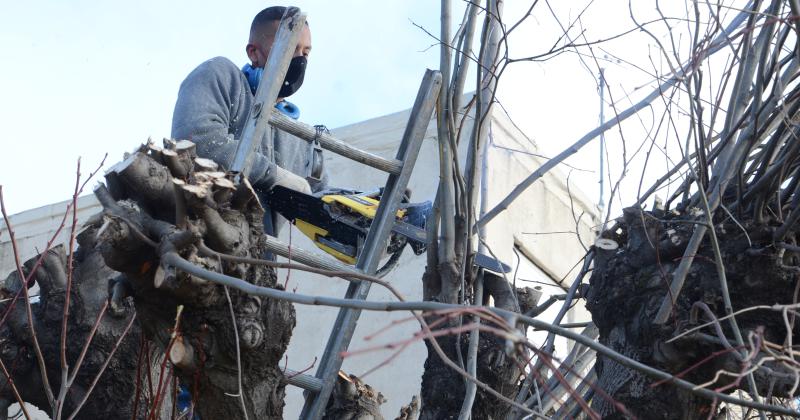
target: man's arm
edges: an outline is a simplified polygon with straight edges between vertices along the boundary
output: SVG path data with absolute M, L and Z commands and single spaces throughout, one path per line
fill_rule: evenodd
M 252 101 L 248 88 L 238 68 L 229 60 L 222 58 L 214 58 L 202 64 L 189 74 L 181 85 L 173 115 L 171 136 L 176 139 L 187 139 L 196 143 L 199 156 L 211 159 L 227 169 L 231 163 L 238 144 L 238 139 L 234 139 L 234 133 L 240 132 L 246 120 Z M 260 186 L 268 189 L 275 182 L 276 166 L 260 153 L 255 154 L 248 180 L 255 186 Z

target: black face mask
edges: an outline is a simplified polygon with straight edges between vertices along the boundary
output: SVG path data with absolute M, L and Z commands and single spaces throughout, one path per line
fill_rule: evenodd
M 304 75 L 307 64 L 307 60 L 305 56 L 299 56 L 293 58 L 290 63 L 284 80 L 280 90 L 278 96 L 282 98 L 288 97 L 297 91 L 301 87 L 304 80 Z

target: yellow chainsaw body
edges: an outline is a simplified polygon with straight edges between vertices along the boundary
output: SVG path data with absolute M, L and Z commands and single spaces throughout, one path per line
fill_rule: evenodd
M 322 196 L 321 199 L 324 203 L 332 207 L 336 207 L 337 211 L 346 212 L 359 215 L 372 221 L 375 217 L 380 202 L 374 198 L 364 195 L 341 195 L 336 194 Z M 319 238 L 333 239 L 328 237 L 328 231 L 308 221 L 297 218 L 295 221 L 295 225 L 303 234 L 311 239 L 317 247 L 341 261 L 354 266 L 357 257 L 348 255 L 333 248 L 321 242 Z M 396 212 L 397 218 L 402 218 L 407 210 L 401 209 Z
M 353 212 L 355 212 L 372 220 L 375 216 L 379 205 L 379 201 L 371 197 L 363 195 L 326 195 L 322 197 L 322 201 L 330 206 L 335 203 L 340 205 Z M 402 218 L 405 214 L 405 210 L 402 209 L 397 211 L 397 217 Z
M 348 264 L 353 265 L 356 263 L 356 258 L 343 253 L 335 249 L 330 247 L 319 241 L 318 237 L 325 237 L 328 235 L 328 231 L 305 221 L 300 219 L 295 219 L 295 226 L 306 236 L 311 239 L 317 247 L 341 261 Z

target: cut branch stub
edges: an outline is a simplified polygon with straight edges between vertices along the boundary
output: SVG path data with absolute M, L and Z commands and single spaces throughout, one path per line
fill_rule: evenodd
M 527 287 L 516 288 L 517 299 L 520 307 L 520 313 L 526 313 L 536 307 L 543 293 L 541 286 L 536 286 L 535 288 Z
M 199 157 L 194 159 L 195 167 L 195 172 L 206 171 L 216 171 L 219 169 L 219 165 L 211 159 L 201 158 Z
M 197 364 L 194 347 L 182 336 L 177 336 L 170 349 L 169 358 L 172 363 L 181 370 L 192 372 L 196 370 Z
M 231 199 L 236 188 L 233 182 L 226 178 L 215 179 L 212 188 L 213 197 L 215 202 L 220 205 L 227 203 L 230 203 Z
M 260 209 L 260 211 L 264 211 L 257 194 L 247 179 L 243 179 L 243 181 L 238 184 L 231 200 L 231 207 L 241 211 L 254 211 L 254 207 Z
M 250 246 L 249 237 L 243 231 L 247 226 L 247 221 L 240 214 L 226 213 L 227 220 L 217 211 L 209 207 L 204 207 L 201 216 L 205 222 L 207 235 L 207 243 L 209 247 L 217 251 L 232 255 L 242 255 L 246 253 Z
M 169 169 L 172 175 L 178 178 L 183 179 L 187 178 L 194 168 L 194 160 L 196 157 L 196 146 L 192 142 L 184 140 L 177 141 L 170 139 L 163 139 L 164 149 L 162 152 L 163 162 Z
M 596 252 L 594 259 L 595 267 L 605 267 L 609 259 L 611 259 L 616 253 L 620 245 L 615 241 L 611 239 L 605 238 L 598 238 L 594 245 Z
M 65 249 L 62 244 L 48 250 L 44 257 L 33 278 L 40 287 L 43 294 L 47 294 L 55 292 L 63 292 L 66 286 L 67 280 L 66 267 L 67 269 L 67 258 Z M 34 259 L 25 263 L 26 270 L 33 270 L 35 263 Z
M 173 222 L 175 201 L 172 183 L 172 175 L 168 169 L 143 152 L 136 152 L 122 162 L 114 166 L 108 171 L 114 179 L 120 181 L 118 185 L 124 188 L 121 198 L 114 194 L 114 199 L 127 198 L 132 198 L 141 206 L 145 207 L 152 216 L 169 222 Z
M 125 274 L 120 274 L 109 281 L 109 307 L 111 315 L 117 317 L 124 316 L 125 314 L 124 300 L 131 295 L 130 285 Z
M 101 254 L 106 265 L 115 271 L 124 272 L 142 270 L 143 265 L 154 259 L 155 255 L 153 248 L 146 244 L 134 234 L 133 230 L 146 231 L 135 217 L 134 209 L 138 209 L 138 206 L 134 206 L 129 201 L 120 210 L 121 214 L 114 214 L 106 218 L 103 229 L 96 234 L 97 248 Z M 119 217 L 125 217 L 125 222 Z M 128 223 L 134 223 L 133 227 Z
M 329 420 L 340 419 L 359 419 L 384 420 L 380 410 L 380 405 L 387 401 L 383 395 L 354 375 L 347 375 L 340 370 L 331 398 L 328 403 L 323 419 Z

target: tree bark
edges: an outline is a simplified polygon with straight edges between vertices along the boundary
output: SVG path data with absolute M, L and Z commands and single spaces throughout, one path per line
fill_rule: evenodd
M 615 230 L 603 232 L 603 238 L 620 244 L 618 250 L 597 257 L 586 304 L 600 332 L 601 343 L 629 357 L 675 374 L 682 373 L 684 379 L 700 384 L 712 380 L 719 369 L 741 372 L 746 364 L 740 360 L 729 320 L 719 321 L 722 336 L 707 328 L 670 343 L 665 341 L 690 328 L 709 321 L 704 306 L 718 318 L 725 314 L 714 255 L 707 239 L 699 249 L 668 323 L 660 325 L 651 322 L 663 300 L 673 272 L 679 263 L 693 228 L 692 215 L 659 211 L 645 212 L 638 208 L 626 208 Z M 745 232 L 731 221 L 727 220 L 715 226 L 720 245 L 733 307 L 739 309 L 757 305 L 773 305 L 777 296 L 785 297 L 780 303 L 790 303 L 797 283 L 795 271 L 786 268 L 782 259 L 771 245 L 773 227 L 744 223 Z M 713 402 L 667 384 L 655 384 L 652 379 L 599 355 L 595 368 L 598 378 L 597 384 L 609 397 L 595 395 L 591 407 L 605 418 L 701 419 L 718 409 Z M 744 337 L 751 332 L 775 343 L 781 343 L 798 329 L 796 325 L 788 332 L 779 312 L 753 311 L 737 315 L 736 319 Z M 761 370 L 754 375 L 761 396 L 787 397 L 793 376 L 779 367 L 766 365 L 774 369 L 772 376 Z M 708 388 L 732 392 L 738 389 L 748 391 L 747 380 L 723 375 Z M 753 362 L 757 362 L 763 355 L 757 355 Z
M 262 219 L 264 212 L 249 184 L 234 185 L 231 174 L 216 172 L 215 166 L 195 156 L 192 143 L 165 141 L 165 149 L 149 143 L 107 172 L 107 187 L 101 186 L 95 191 L 105 210 L 80 237 L 74 265 L 67 360 L 75 361 L 102 305 L 110 298 L 108 314 L 103 318 L 78 377 L 68 396 L 64 412 L 69 414 L 135 312 L 137 320 L 77 418 L 133 418 L 136 397 L 141 405 L 135 418 L 143 418 L 161 388 L 160 411 L 154 418 L 171 416 L 174 386 L 177 382 L 190 390 L 197 413 L 204 419 L 244 417 L 243 404 L 249 419 L 281 419 L 285 385 L 279 365 L 295 324 L 295 309 L 287 302 L 253 297 L 234 290 L 227 291 L 222 287 L 176 270 L 160 261 L 162 256 L 174 252 L 198 265 L 244 279 L 259 286 L 279 288 L 272 268 L 229 262 L 214 253 L 260 258 L 265 254 Z M 42 287 L 41 302 L 33 305 L 35 323 L 53 391 L 57 396 L 60 376 L 58 344 L 63 301 L 66 258 L 62 248 L 49 251 L 44 264 L 32 279 Z M 49 407 L 32 352 L 23 302 L 18 302 L 0 332 L 2 362 L 8 367 L 23 399 L 45 409 Z M 6 293 L 16 293 L 22 283 L 14 273 L 6 282 Z M 0 399 L 15 400 L 8 386 L 0 387 Z M 142 342 L 154 344 L 142 355 Z M 165 380 L 158 381 L 163 365 Z M 240 374 L 242 398 L 238 396 Z M 161 362 L 169 355 L 171 363 Z M 2 314 L 9 304 L 2 303 Z
M 94 245 L 92 233 L 86 232 L 78 237 L 80 247 L 74 258 L 73 280 L 66 350 L 67 359 L 73 369 L 95 321 L 104 304 L 108 281 L 117 274 L 105 265 L 99 253 L 91 251 Z M 58 396 L 61 383 L 60 352 L 60 335 L 66 282 L 67 258 L 63 245 L 50 250 L 45 254 L 42 266 L 36 270 L 31 281 L 39 285 L 39 301 L 31 304 L 38 341 L 46 364 L 46 373 L 54 394 Z M 0 315 L 10 311 L 5 323 L 0 328 L 0 359 L 7 368 L 22 399 L 40 408 L 52 416 L 54 411 L 46 395 L 29 330 L 24 298 L 20 293 L 18 300 L 0 304 Z M 131 418 L 136 407 L 135 398 L 137 363 L 141 340 L 141 329 L 135 323 L 117 349 L 107 370 L 100 378 L 90 397 L 75 418 L 80 419 L 115 418 Z M 102 319 L 75 380 L 64 400 L 63 414 L 71 414 L 83 398 L 134 314 L 133 306 L 127 303 L 114 314 L 106 313 Z M 17 295 L 22 284 L 16 271 L 5 280 L 3 291 L 12 298 Z M 0 399 L 15 402 L 15 397 L 5 375 L 0 375 Z M 158 381 L 157 358 L 151 358 L 151 364 L 141 361 L 141 373 L 149 372 L 152 380 Z M 151 400 L 150 395 L 142 395 L 138 405 L 139 414 L 145 412 Z M 38 258 L 33 258 L 24 264 L 23 274 L 28 275 Z
M 439 356 L 430 342 L 426 341 L 428 356 L 425 362 L 421 390 L 420 420 L 445 419 L 457 419 L 465 396 L 465 378 L 446 364 Z M 516 350 L 508 354 L 505 340 L 488 333 L 479 334 L 477 358 L 477 379 L 483 382 L 506 397 L 513 399 L 519 388 L 520 366 L 524 366 L 525 360 Z M 458 303 L 460 284 L 459 269 L 453 265 L 440 264 L 437 270 L 427 269 L 423 279 L 426 300 L 430 300 L 448 303 Z M 504 419 L 512 407 L 508 404 L 478 387 L 470 415 L 475 419 Z M 459 335 L 452 334 L 436 338 L 437 342 L 449 359 L 458 363 L 459 358 L 458 351 L 460 346 L 461 358 L 466 362 L 470 333 L 463 333 Z M 496 305 L 502 302 L 517 301 L 504 294 L 511 288 L 505 287 L 487 288 L 483 302 L 488 302 L 488 295 L 494 296 Z M 458 321 L 456 316 L 433 330 L 458 326 Z M 493 284 L 506 286 L 505 280 L 501 278 L 493 278 Z M 472 322 L 470 317 L 465 316 L 462 323 Z M 434 322 L 435 317 L 428 317 L 428 322 Z

